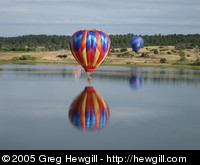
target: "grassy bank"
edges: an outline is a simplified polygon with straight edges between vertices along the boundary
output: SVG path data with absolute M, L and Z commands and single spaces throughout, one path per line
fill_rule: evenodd
M 197 53 L 195 49 L 176 50 L 174 46 L 148 46 L 150 47 L 145 47 L 140 50 L 139 53 L 136 53 L 131 50 L 131 48 L 123 49 L 112 49 L 102 64 L 103 65 L 115 65 L 136 66 L 143 66 L 166 67 L 179 67 L 200 68 L 199 62 L 197 65 L 193 65 L 197 59 Z M 21 52 L 17 51 L 11 52 L 0 52 L 0 64 L 48 64 L 78 64 L 74 58 L 69 50 L 65 51 L 59 51 L 37 52 Z

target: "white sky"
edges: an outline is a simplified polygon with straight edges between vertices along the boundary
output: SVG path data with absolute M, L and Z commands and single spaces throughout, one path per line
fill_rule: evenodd
M 91 28 L 102 30 L 108 34 L 126 34 L 130 33 L 143 35 L 148 34 L 192 34 L 200 33 L 200 0 L 0 0 L 0 36 L 6 37 L 32 34 L 63 35 L 72 35 L 76 30 Z

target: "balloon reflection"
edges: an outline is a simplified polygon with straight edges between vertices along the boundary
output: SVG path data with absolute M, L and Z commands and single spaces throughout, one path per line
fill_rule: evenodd
M 77 127 L 83 130 L 84 131 L 92 131 L 97 130 L 102 128 L 108 123 L 109 115 L 109 108 L 102 97 L 98 94 L 92 86 L 87 86 L 79 95 L 79 96 L 75 98 L 75 99 L 72 103 L 69 110 L 69 118 L 72 124 Z
M 137 90 L 143 86 L 143 82 L 142 73 L 141 75 L 140 71 L 136 70 L 133 70 L 132 76 L 129 81 L 130 85 L 131 88 Z
M 73 72 L 75 79 L 76 80 L 80 79 L 81 75 L 81 68 L 77 65 L 76 65 L 73 70 Z

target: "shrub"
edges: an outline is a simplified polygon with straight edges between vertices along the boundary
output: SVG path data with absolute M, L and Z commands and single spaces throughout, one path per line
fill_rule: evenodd
M 131 57 L 135 56 L 129 53 L 130 52 L 127 52 L 119 54 L 115 55 L 118 57 Z
M 149 57 L 148 53 L 142 53 L 141 57 L 149 58 Z
M 158 54 L 159 53 L 157 49 L 152 49 L 151 51 L 155 52 L 154 53 L 154 54 Z
M 13 57 L 12 60 L 14 61 L 18 61 L 19 59 L 19 57 Z
M 21 55 L 23 56 L 19 57 L 19 60 L 35 60 L 36 58 L 29 55 Z
M 156 48 L 154 51 L 154 54 L 158 54 L 158 50 Z
M 121 51 L 119 52 L 125 52 L 129 50 L 127 48 L 123 48 L 119 50 Z
M 63 58 L 67 58 L 67 55 L 65 54 L 63 55 L 59 55 L 56 57 Z
M 167 59 L 165 58 L 161 58 L 160 61 L 160 63 L 166 63 L 167 61 Z
M 33 57 L 29 55 L 23 55 L 19 57 L 13 57 L 12 59 L 13 61 L 24 60 L 35 60 L 36 58 L 37 57 Z
M 184 56 L 183 55 L 180 59 L 180 61 L 187 61 L 186 57 Z
M 111 52 L 115 52 L 115 49 L 112 48 L 110 51 Z
M 195 66 L 200 66 L 200 61 L 198 60 L 195 61 L 191 64 Z
M 180 61 L 186 61 L 187 60 L 185 56 L 185 52 L 183 50 L 179 50 L 178 55 L 179 53 L 180 59 Z

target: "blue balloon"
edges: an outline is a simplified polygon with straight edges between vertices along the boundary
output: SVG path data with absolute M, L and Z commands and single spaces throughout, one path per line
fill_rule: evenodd
M 137 52 L 141 49 L 139 48 L 142 48 L 144 44 L 144 40 L 140 37 L 139 36 L 135 36 L 130 39 L 130 44 L 133 50 L 133 51 Z

